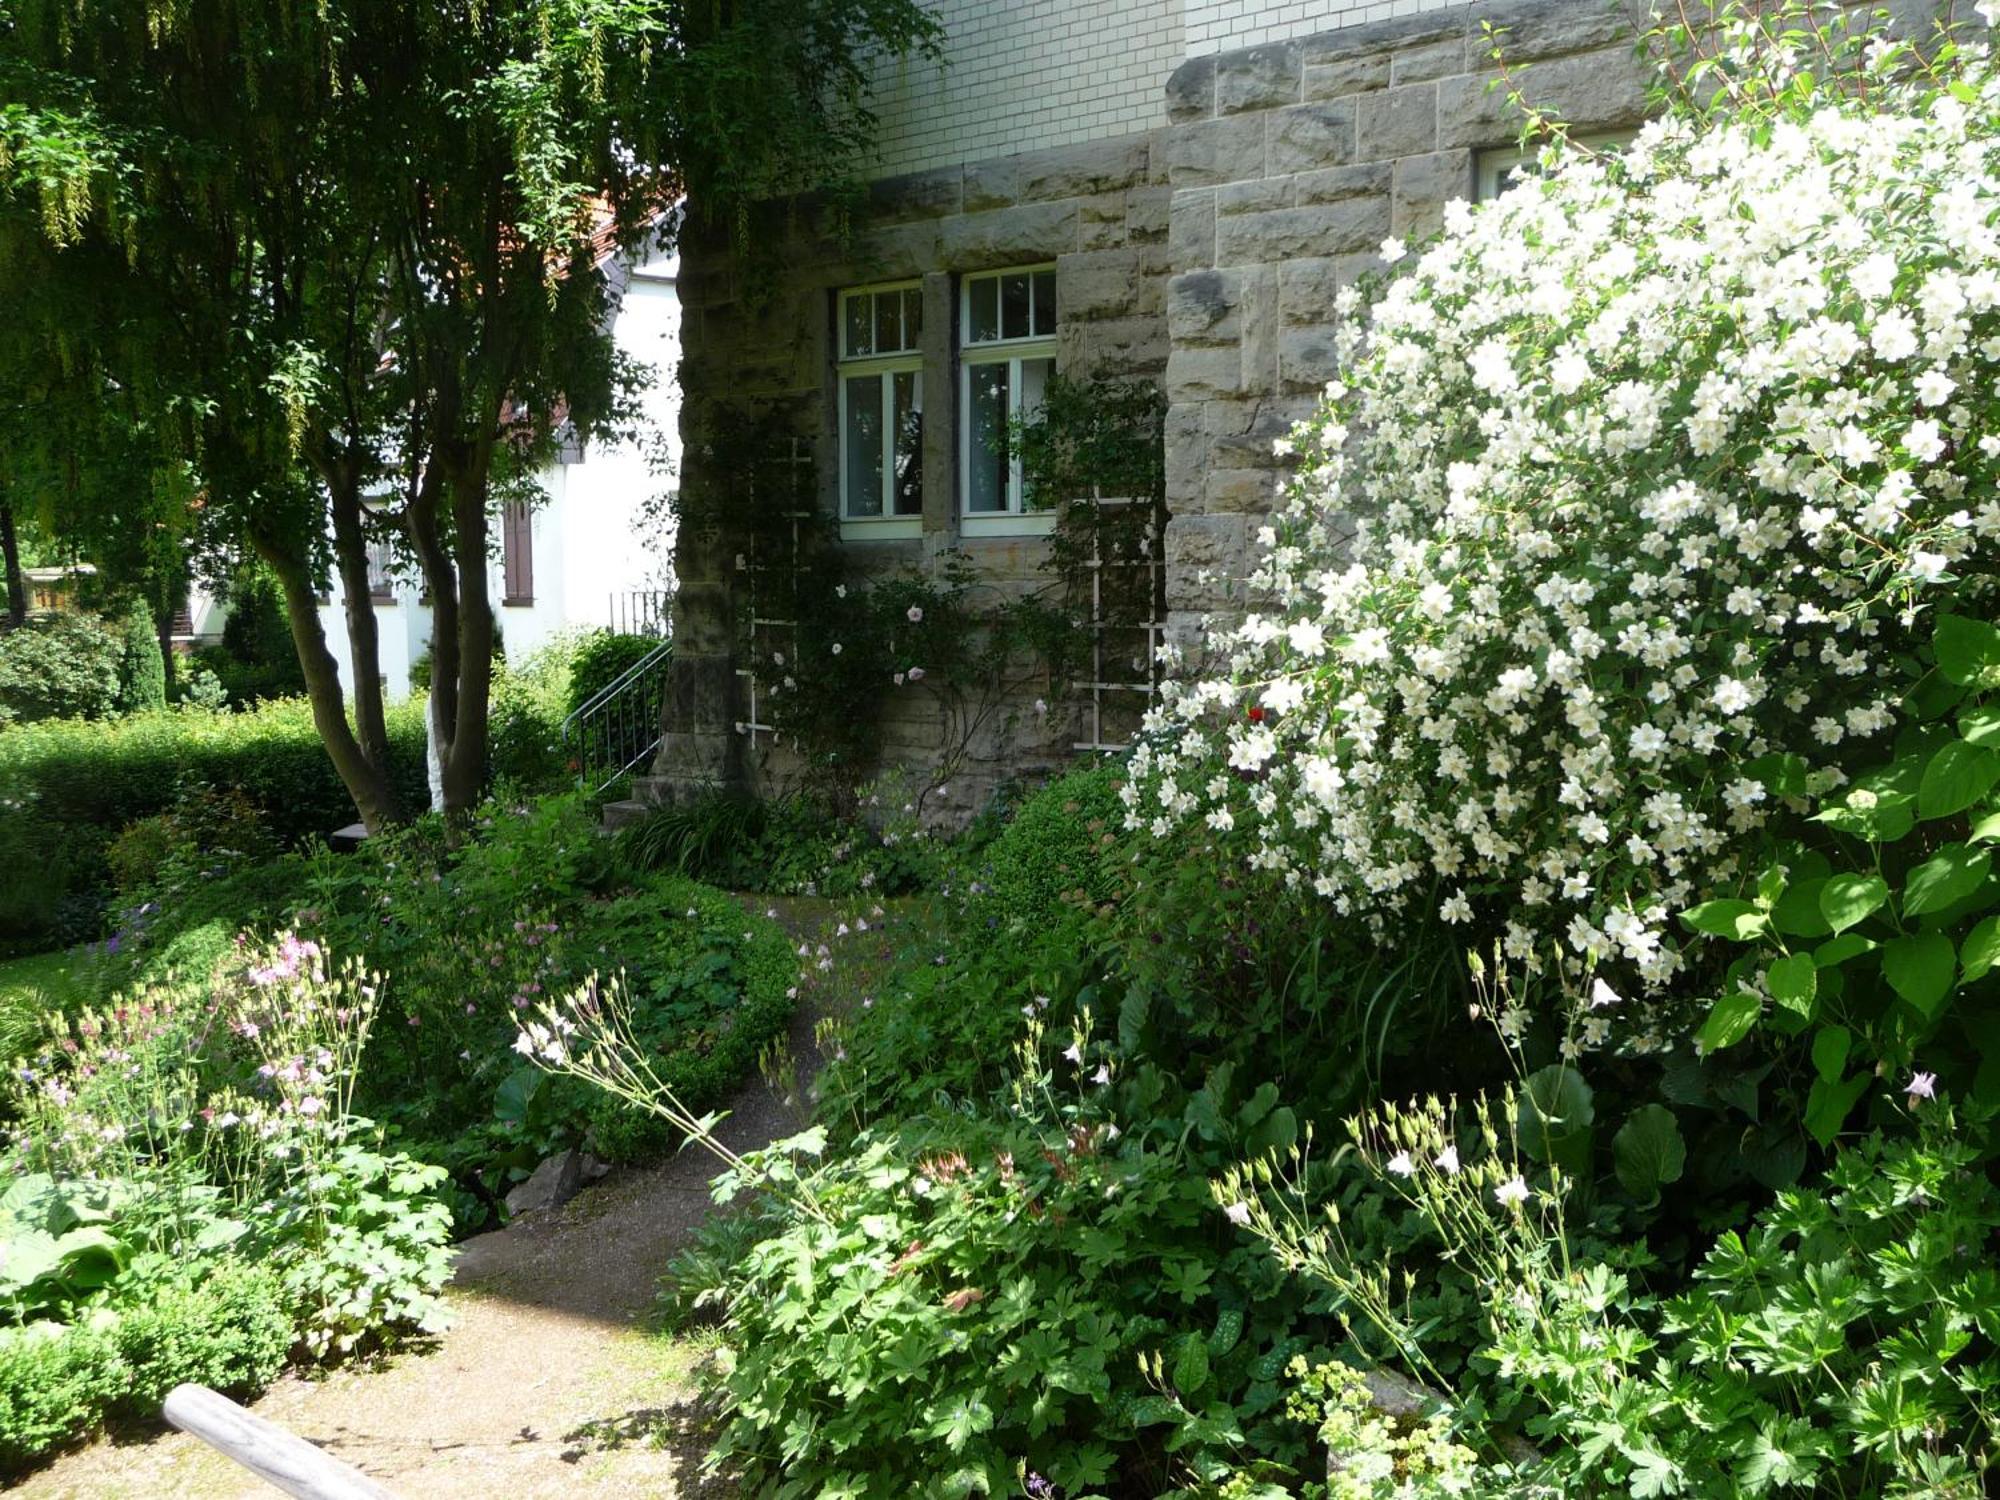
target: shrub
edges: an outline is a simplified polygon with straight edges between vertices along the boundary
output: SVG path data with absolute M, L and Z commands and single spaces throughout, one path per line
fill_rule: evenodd
M 2000 77 L 1986 58 L 1965 53 L 1941 75 L 1910 67 L 1908 50 L 1837 39 L 1840 87 L 1812 53 L 1745 65 L 1714 116 L 1687 107 L 1646 127 L 1620 160 L 1552 147 L 1543 174 L 1476 208 L 1452 207 L 1440 242 L 1415 257 L 1387 246 L 1400 272 L 1366 314 L 1346 295 L 1333 394 L 1295 437 L 1301 475 L 1250 587 L 1269 602 L 1223 642 L 1227 678 L 1175 684 L 1134 764 L 1136 825 L 1245 830 L 1248 859 L 1382 925 L 1414 910 L 1487 925 L 1521 961 L 1603 964 L 1616 990 L 1662 987 L 1684 965 L 1672 913 L 1742 874 L 1741 838 L 1773 816 L 1776 766 L 1799 791 L 1825 790 L 1897 720 L 1917 619 L 1990 566 L 1995 517 L 1967 502 L 1991 488 L 2000 454 L 1987 400 L 2000 348 L 1977 333 L 1999 300 L 1976 235 L 2000 193 Z M 1659 1045 L 1665 1032 L 1635 1019 L 1630 1040 Z
M 571 664 L 565 713 L 574 712 L 662 644 L 659 638 L 600 630 L 585 637 L 577 647 Z
M 158 628 L 150 610 L 143 601 L 133 600 L 124 611 L 118 621 L 121 645 L 119 709 L 128 713 L 161 709 L 166 705 L 166 673 Z
M 146 1286 L 143 1300 L 131 1300 L 111 1327 L 112 1343 L 126 1369 L 128 1382 L 113 1409 L 113 1415 L 140 1422 L 157 1421 L 167 1393 L 182 1382 L 201 1385 L 242 1398 L 261 1392 L 282 1369 L 296 1333 L 285 1286 L 271 1270 L 230 1258 Z
M 104 1412 L 125 1389 L 126 1371 L 109 1336 L 87 1329 L 43 1324 L 20 1328 L 0 1328 L 0 1473 L 16 1472 L 37 1458 L 81 1440 L 95 1428 Z
M 1102 903 L 1117 891 L 1114 849 L 1124 816 L 1119 794 L 1124 778 L 1124 766 L 1114 762 L 1070 772 L 1028 797 L 985 854 L 985 904 L 1004 921 L 1016 920 L 1032 929 L 1055 919 L 1067 907 L 1089 907 Z
M 0 725 L 12 720 L 25 723 L 51 719 L 104 718 L 118 707 L 124 647 L 121 637 L 93 615 L 65 612 L 47 616 L 0 636 Z

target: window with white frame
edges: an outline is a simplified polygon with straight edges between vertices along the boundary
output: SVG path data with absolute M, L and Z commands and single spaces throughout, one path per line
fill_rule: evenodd
M 920 284 L 909 282 L 843 291 L 838 298 L 838 397 L 840 500 L 842 521 L 856 526 L 913 532 L 920 528 L 922 505 L 922 360 L 920 350 L 922 303 Z
M 1478 154 L 1475 166 L 1475 201 L 1483 202 L 1493 200 L 1522 177 L 1539 174 L 1540 146 L 1525 151 L 1516 147 L 1489 149 Z M 1637 132 L 1630 129 L 1573 133 L 1571 139 L 1575 145 L 1597 152 L 1616 154 L 1632 141 Z
M 963 277 L 961 285 L 961 456 L 963 508 L 967 519 L 1021 516 L 1026 510 L 1019 459 L 1010 440 L 1010 423 L 1036 413 L 1055 369 L 1057 312 L 1055 267 L 1035 266 Z

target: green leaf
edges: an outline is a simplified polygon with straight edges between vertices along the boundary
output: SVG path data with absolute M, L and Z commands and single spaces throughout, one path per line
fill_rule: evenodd
M 1743 1039 L 1754 1026 L 1762 1010 L 1761 997 L 1744 989 L 1719 999 L 1696 1034 L 1696 1040 L 1706 1054 L 1720 1051 Z
M 1957 739 L 1943 746 L 1927 763 L 1918 792 L 1918 813 L 1924 820 L 1951 816 L 1973 805 L 1986 795 L 2000 778 L 2000 752 Z
M 1802 880 L 1787 887 L 1772 907 L 1771 920 L 1774 929 L 1785 936 L 1810 939 L 1828 935 L 1832 929 L 1822 909 L 1821 895 L 1828 882 L 1826 877 Z
M 1517 1113 L 1517 1134 L 1522 1150 L 1537 1161 L 1553 1162 L 1578 1171 L 1579 1160 L 1587 1164 L 1594 1113 L 1593 1091 L 1574 1066 L 1559 1063 L 1540 1069 L 1523 1080 Z
M 1932 932 L 1901 936 L 1887 943 L 1882 950 L 1883 972 L 1891 987 L 1928 1019 L 1935 1019 L 1949 993 L 1956 969 L 1955 951 L 1949 938 L 1941 933 Z
M 1648 1104 L 1634 1111 L 1613 1138 L 1614 1168 L 1619 1181 L 1633 1197 L 1649 1203 L 1657 1198 L 1661 1187 L 1679 1180 L 1685 1167 L 1686 1147 L 1673 1112 L 1658 1104 Z
M 1905 916 L 1913 916 L 1947 909 L 1970 895 L 1985 878 L 1991 866 L 1992 856 L 1988 850 L 1973 850 L 1963 844 L 1944 845 L 1932 858 L 1912 870 L 1906 882 L 1902 905 Z
M 1843 1072 L 1851 1047 L 1851 1034 L 1846 1026 L 1835 1025 L 1821 1029 L 1814 1037 L 1811 1054 L 1813 1065 L 1820 1078 L 1829 1081 L 1837 1080 Z
M 1209 1353 L 1205 1338 L 1199 1334 L 1191 1332 L 1180 1338 L 1172 1371 L 1172 1378 L 1175 1389 L 1185 1399 L 1193 1399 L 1208 1382 L 1210 1371 Z
M 1837 967 L 1848 959 L 1874 950 L 1879 946 L 1877 942 L 1858 933 L 1849 932 L 1834 938 L 1815 949 L 1813 955 L 1817 967 L 1822 970 L 1832 969 Z
M 1809 954 L 1800 953 L 1787 956 L 1774 961 L 1767 970 L 1766 979 L 1775 1002 L 1803 1016 L 1811 1017 L 1817 990 L 1817 967 Z
M 2000 957 L 2000 917 L 1989 916 L 1975 925 L 1962 941 L 1959 957 L 1963 981 L 1969 984 L 1985 976 Z
M 1736 899 L 1721 899 L 1702 903 L 1681 913 L 1681 920 L 1690 930 L 1735 941 L 1749 941 L 1764 931 L 1769 924 L 1766 915 L 1752 902 Z
M 1807 1130 L 1822 1147 L 1828 1146 L 1839 1133 L 1854 1104 L 1866 1089 L 1870 1075 L 1864 1072 L 1843 1082 L 1837 1082 L 1823 1077 L 1815 1079 L 1809 1091 L 1804 1117 Z
M 1967 841 L 1975 844 L 1996 841 L 2000 841 L 2000 812 L 1990 813 L 1974 822 Z
M 1988 622 L 1958 615 L 1938 615 L 1935 628 L 1934 643 L 1939 669 L 1948 680 L 1965 686 L 1984 688 L 2000 685 L 2000 631 Z
M 1820 910 L 1833 932 L 1839 934 L 1863 921 L 1887 901 L 1888 889 L 1886 882 L 1879 875 L 1835 875 L 1826 881 L 1819 898 Z
M 2000 704 L 1983 704 L 1962 710 L 1957 721 L 1960 737 L 1972 744 L 1991 748 L 2000 747 Z

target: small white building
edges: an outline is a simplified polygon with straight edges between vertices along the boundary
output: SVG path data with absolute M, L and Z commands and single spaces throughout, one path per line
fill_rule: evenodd
M 493 524 L 497 549 L 488 579 L 506 659 L 516 663 L 566 631 L 605 627 L 640 633 L 663 633 L 671 572 L 672 532 L 645 515 L 647 502 L 672 487 L 679 456 L 680 307 L 677 292 L 678 256 L 665 255 L 629 270 L 612 331 L 619 351 L 653 371 L 633 431 L 617 444 L 566 449 L 538 480 L 546 498 L 532 507 L 509 507 Z M 390 567 L 387 549 L 371 557 L 381 673 L 390 702 L 411 696 L 410 668 L 428 651 L 433 623 L 419 576 Z M 350 660 L 344 607 L 338 581 L 320 612 L 329 647 L 346 678 Z

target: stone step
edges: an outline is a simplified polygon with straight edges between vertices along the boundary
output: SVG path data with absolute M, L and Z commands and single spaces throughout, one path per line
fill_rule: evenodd
M 604 804 L 601 810 L 602 827 L 607 832 L 615 832 L 644 818 L 655 806 L 653 802 L 636 799 L 625 799 Z

